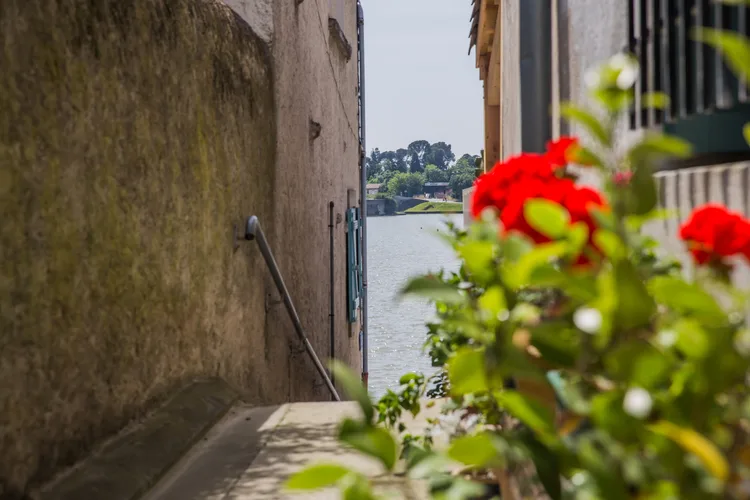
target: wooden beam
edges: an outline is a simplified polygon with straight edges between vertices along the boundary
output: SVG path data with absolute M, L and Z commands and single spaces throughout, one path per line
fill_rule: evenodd
M 479 16 L 479 20 L 477 42 L 477 52 L 478 56 L 488 53 L 491 49 L 492 37 L 495 31 L 498 7 L 496 0 L 483 0 L 481 6 Z
M 480 56 L 478 66 L 480 74 L 480 80 L 484 81 L 487 79 L 489 70 L 490 58 L 489 53 L 484 55 Z
M 491 169 L 500 158 L 500 106 L 494 105 L 490 105 L 488 100 L 489 84 L 485 80 L 484 87 L 484 100 L 485 106 L 484 113 L 485 131 L 484 168 L 485 172 Z
M 498 149 L 498 160 L 503 159 L 502 134 L 503 136 L 502 109 L 502 29 L 502 6 L 499 6 L 497 14 L 496 28 L 488 66 L 487 88 L 487 105 L 497 107 L 498 121 L 497 131 Z
M 489 55 L 488 72 L 487 80 L 489 84 L 487 99 L 489 104 L 493 106 L 500 106 L 501 78 L 502 42 L 502 32 L 497 28 L 493 37 L 493 41 Z M 502 11 L 498 7 L 496 18 L 496 26 L 500 26 Z

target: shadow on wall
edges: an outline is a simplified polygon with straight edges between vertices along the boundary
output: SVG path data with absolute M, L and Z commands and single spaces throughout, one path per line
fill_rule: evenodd
M 221 1 L 205 0 L 5 0 L 0 3 L 0 136 L 0 328 L 0 492 L 2 498 L 49 477 L 52 472 L 82 456 L 96 439 L 111 433 L 147 409 L 173 387 L 199 375 L 217 375 L 263 399 L 261 386 L 273 392 L 273 370 L 265 368 L 263 263 L 248 263 L 249 246 L 232 254 L 231 225 L 252 212 L 263 218 L 272 213 L 275 118 L 267 49 Z

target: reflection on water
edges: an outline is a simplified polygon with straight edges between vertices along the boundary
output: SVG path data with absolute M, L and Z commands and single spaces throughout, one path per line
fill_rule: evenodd
M 410 277 L 428 272 L 436 272 L 442 268 L 454 271 L 458 269 L 459 263 L 452 250 L 436 235 L 436 231 L 445 231 L 445 219 L 449 220 L 458 225 L 462 225 L 463 215 L 420 214 L 389 217 L 373 217 L 368 219 L 368 287 L 369 309 L 369 388 L 374 397 L 379 397 L 389 388 L 396 387 L 400 376 L 406 372 L 419 371 L 429 375 L 433 372 L 428 357 L 421 351 L 426 335 L 425 321 L 434 314 L 434 307 L 424 302 L 412 298 L 403 300 L 397 298 L 398 291 Z

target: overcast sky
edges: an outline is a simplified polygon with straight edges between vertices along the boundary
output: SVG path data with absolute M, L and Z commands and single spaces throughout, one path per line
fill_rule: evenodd
M 394 150 L 416 140 L 424 139 L 432 143 L 442 141 L 451 144 L 457 157 L 465 153 L 478 154 L 483 146 L 482 90 L 473 50 L 471 56 L 467 55 L 469 39 L 471 0 L 362 0 L 365 16 L 366 68 L 367 142 L 368 154 L 375 146 L 383 150 Z

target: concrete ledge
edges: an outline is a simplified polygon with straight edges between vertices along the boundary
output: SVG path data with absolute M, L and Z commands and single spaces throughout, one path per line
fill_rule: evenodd
M 471 210 L 471 200 L 474 190 L 474 186 L 463 190 L 462 194 L 462 198 L 464 219 L 464 227 L 468 227 L 471 223 L 472 219 Z
M 238 394 L 223 381 L 217 379 L 197 380 L 180 391 L 143 421 L 131 426 L 102 445 L 92 455 L 33 494 L 32 498 L 40 500 L 77 500 L 88 499 L 131 500 L 140 496 L 156 483 L 207 431 L 221 419 L 238 399 Z

